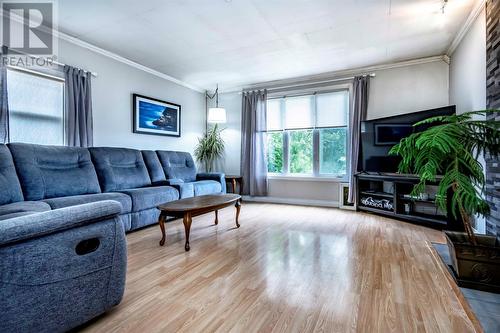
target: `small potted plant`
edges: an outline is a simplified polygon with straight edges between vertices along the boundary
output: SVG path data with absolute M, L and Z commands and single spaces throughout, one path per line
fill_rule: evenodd
M 445 231 L 453 268 L 459 280 L 472 282 L 475 287 L 500 291 L 500 245 L 495 236 L 475 235 L 472 226 L 472 219 L 477 215 L 488 216 L 490 209 L 485 199 L 485 179 L 483 167 L 477 158 L 482 154 L 498 157 L 500 150 L 499 122 L 491 120 L 476 120 L 475 117 L 498 111 L 494 110 L 470 112 L 459 115 L 433 117 L 414 124 L 416 128 L 426 128 L 425 130 L 414 133 L 403 139 L 391 149 L 390 154 L 400 155 L 402 159 L 399 165 L 399 172 L 419 175 L 419 183 L 414 186 L 412 196 L 424 192 L 426 183 L 439 181 L 435 204 L 445 212 L 449 204 L 453 215 L 463 222 L 465 233 Z
M 221 130 L 218 129 L 218 125 L 216 123 L 212 129 L 207 131 L 202 137 L 198 139 L 198 144 L 196 147 L 194 152 L 196 160 L 204 166 L 206 172 L 212 172 L 214 168 L 214 164 L 216 160 L 222 157 L 224 153 L 225 144 L 223 139 L 221 135 Z

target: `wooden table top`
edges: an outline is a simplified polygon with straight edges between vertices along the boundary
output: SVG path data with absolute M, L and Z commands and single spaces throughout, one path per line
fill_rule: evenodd
M 225 179 L 241 179 L 242 177 L 243 176 L 237 175 L 225 175 Z
M 206 195 L 194 197 L 187 198 L 174 201 L 159 205 L 157 208 L 162 211 L 167 212 L 182 212 L 209 208 L 231 203 L 241 199 L 241 196 L 236 194 L 217 194 L 215 195 Z

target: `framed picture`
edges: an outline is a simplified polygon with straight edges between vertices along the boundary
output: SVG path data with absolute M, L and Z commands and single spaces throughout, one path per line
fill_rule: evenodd
M 176 104 L 136 94 L 133 94 L 133 133 L 159 135 L 181 137 L 181 105 Z
M 350 203 L 348 202 L 349 184 L 347 183 L 340 183 L 339 186 L 339 208 L 343 209 L 352 210 L 356 210 L 356 207 L 354 203 Z

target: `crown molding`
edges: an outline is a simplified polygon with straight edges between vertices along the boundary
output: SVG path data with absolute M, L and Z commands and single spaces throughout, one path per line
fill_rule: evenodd
M 84 48 L 132 67 L 166 80 L 201 93 L 205 93 L 205 89 L 196 86 L 185 82 L 164 73 L 158 71 L 146 66 L 126 58 L 110 51 L 104 49 L 75 37 L 74 37 L 62 32 L 58 31 L 55 34 L 57 38 L 63 40 L 80 47 Z
M 222 91 L 219 93 L 229 93 L 240 92 L 244 90 L 262 89 L 285 85 L 293 85 L 312 84 L 318 81 L 335 79 L 349 76 L 353 76 L 367 74 L 378 71 L 409 66 L 437 62 L 444 62 L 449 64 L 449 57 L 445 55 L 438 55 L 429 57 L 413 59 L 402 61 L 382 64 L 351 69 L 335 71 L 320 74 L 304 76 L 293 78 L 269 81 L 250 85 L 235 86 Z
M 486 0 L 478 0 L 466 20 L 457 33 L 455 37 L 447 50 L 446 55 L 451 56 L 465 36 L 484 8 L 486 3 Z

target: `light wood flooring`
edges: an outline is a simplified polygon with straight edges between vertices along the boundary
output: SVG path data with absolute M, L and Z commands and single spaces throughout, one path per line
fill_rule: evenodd
M 160 231 L 158 225 L 128 234 L 128 269 L 125 295 L 121 304 L 81 329 L 85 332 L 359 332 L 469 332 L 480 331 L 459 294 L 429 248 L 429 241 L 444 241 L 442 232 L 373 215 L 327 208 L 248 203 L 244 202 L 241 209 L 240 222 L 242 228 L 236 229 L 234 222 L 235 209 L 232 207 L 219 211 L 219 226 L 213 225 L 214 213 L 194 218 L 191 230 L 191 252 L 184 252 L 184 228 L 180 219 L 166 225 L 167 239 L 164 247 L 159 247 Z

